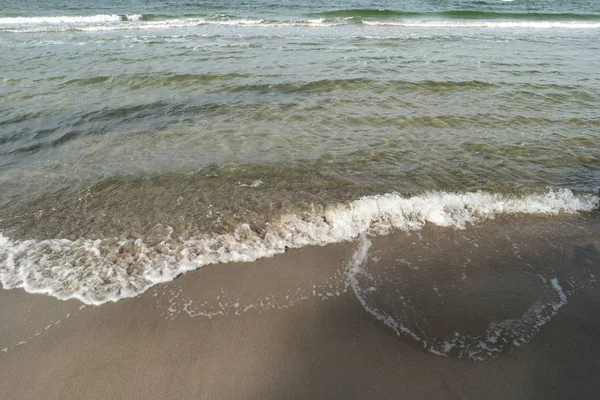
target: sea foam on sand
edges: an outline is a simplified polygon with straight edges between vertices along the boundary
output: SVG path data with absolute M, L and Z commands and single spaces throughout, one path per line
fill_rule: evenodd
M 544 194 L 516 197 L 481 192 L 469 193 L 432 192 L 420 196 L 406 197 L 396 193 L 368 196 L 350 203 L 330 207 L 322 212 L 299 215 L 286 215 L 268 225 L 263 233 L 254 232 L 246 223 L 238 226 L 234 232 L 206 237 L 175 238 L 170 229 L 160 244 L 151 245 L 140 239 L 117 238 L 92 240 L 86 239 L 13 240 L 0 234 L 0 280 L 5 289 L 22 288 L 31 293 L 45 293 L 61 299 L 78 299 L 87 304 L 101 304 L 139 295 L 156 284 L 172 280 L 182 273 L 197 269 L 208 264 L 235 262 L 248 262 L 282 253 L 288 248 L 298 248 L 310 245 L 323 245 L 356 239 L 363 235 L 383 235 L 395 229 L 408 231 L 422 229 L 427 223 L 462 229 L 469 223 L 490 219 L 499 214 L 545 214 L 572 213 L 594 210 L 598 205 L 599 197 L 591 195 L 576 195 L 568 190 L 550 191 Z

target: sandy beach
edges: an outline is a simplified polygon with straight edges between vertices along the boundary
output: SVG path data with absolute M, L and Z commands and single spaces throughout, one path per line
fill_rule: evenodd
M 315 1 L 1 0 L 0 19 L 0 400 L 189 399 L 600 399 L 600 241 L 600 1 L 397 0 Z
M 597 378 L 600 366 L 600 289 L 581 280 L 564 305 L 542 326 L 529 343 L 502 352 L 495 358 L 476 361 L 450 353 L 446 356 L 433 355 L 409 335 L 399 335 L 367 312 L 347 283 L 348 266 L 360 242 L 320 247 L 308 247 L 252 263 L 233 263 L 208 266 L 151 289 L 139 297 L 99 306 L 86 306 L 76 300 L 62 301 L 43 295 L 32 295 L 20 290 L 0 290 L 0 375 L 5 399 L 163 399 L 167 398 L 224 399 L 367 399 L 372 398 L 451 399 L 591 399 L 597 395 L 600 385 Z M 564 236 L 561 251 L 535 257 L 552 257 L 557 275 L 600 266 L 596 238 L 585 235 Z M 496 303 L 481 295 L 477 298 L 491 307 L 488 317 L 500 312 L 515 286 L 499 287 L 499 275 L 489 279 L 493 259 L 479 277 L 470 275 L 467 285 L 489 292 Z M 483 325 L 478 305 L 467 293 L 463 303 L 449 301 L 463 328 L 475 332 Z M 409 242 L 416 236 L 400 232 L 372 243 L 371 258 L 382 263 L 395 252 L 390 243 L 403 241 L 405 256 L 411 257 Z M 434 320 L 440 308 L 434 301 L 420 303 L 434 333 L 446 329 L 452 318 Z M 470 228 L 465 231 L 426 229 L 421 239 L 450 237 L 457 232 L 466 237 L 493 233 L 490 229 Z M 417 297 L 424 287 L 413 281 L 412 292 Z M 446 262 L 451 263 L 456 253 L 447 253 Z M 518 303 L 508 305 L 518 315 Z M 502 253 L 500 239 L 496 244 Z

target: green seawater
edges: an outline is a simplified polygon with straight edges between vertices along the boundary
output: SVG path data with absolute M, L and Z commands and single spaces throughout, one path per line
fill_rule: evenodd
M 600 3 L 593 1 L 325 1 L 169 1 L 4 1 L 0 13 L 0 200 L 4 229 L 23 236 L 64 236 L 104 232 L 116 234 L 133 226 L 142 228 L 184 217 L 210 229 L 225 230 L 242 220 L 262 223 L 279 214 L 394 191 L 409 195 L 439 190 L 460 192 L 475 191 L 520 195 L 561 188 L 580 193 L 597 193 L 600 178 Z M 54 210 L 56 218 L 28 219 L 42 210 Z M 90 193 L 98 199 L 83 208 L 76 208 Z M 86 214 L 86 227 L 77 226 Z

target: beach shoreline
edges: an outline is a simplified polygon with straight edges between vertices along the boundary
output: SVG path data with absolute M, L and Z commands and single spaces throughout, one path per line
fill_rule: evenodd
M 349 242 L 321 247 L 308 247 L 254 262 L 210 265 L 155 287 L 140 296 L 100 306 L 86 306 L 76 300 L 62 301 L 43 295 L 30 295 L 19 289 L 0 291 L 0 323 L 2 330 L 0 380 L 12 383 L 6 399 L 149 398 L 449 398 L 539 399 L 591 398 L 600 388 L 596 378 L 600 362 L 600 342 L 596 340 L 600 325 L 600 292 L 595 284 L 582 284 L 533 337 L 532 341 L 481 362 L 451 353 L 444 357 L 433 354 L 408 335 L 399 335 L 365 311 L 347 279 L 347 269 L 361 242 Z M 597 237 L 587 236 L 564 241 L 565 264 L 557 260 L 557 273 L 579 266 L 596 267 L 598 262 Z M 370 261 L 384 250 L 402 239 L 410 257 L 408 242 L 418 236 L 400 232 L 381 241 L 374 239 Z M 473 284 L 510 300 L 510 287 L 499 287 L 483 275 L 469 278 Z M 422 232 L 425 240 L 458 232 L 467 235 L 482 234 L 480 229 L 468 228 L 466 232 L 433 227 Z M 567 255 L 575 248 L 588 249 L 586 255 L 578 258 Z M 477 315 L 462 325 L 476 328 Z M 413 282 L 417 294 L 422 288 Z
M 229 0 L 217 2 L 5 0 L 0 10 L 0 375 L 1 399 L 421 399 L 591 399 L 600 393 L 600 155 L 599 1 L 428 1 L 286 2 Z

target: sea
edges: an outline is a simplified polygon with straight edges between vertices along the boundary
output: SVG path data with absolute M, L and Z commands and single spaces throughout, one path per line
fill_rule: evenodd
M 356 253 L 348 261 L 345 282 L 368 312 L 401 335 L 412 337 L 433 353 L 483 359 L 529 341 L 578 289 L 592 287 L 599 269 L 600 223 L 600 2 L 593 0 L 295 0 L 129 0 L 0 0 L 0 280 L 5 289 L 16 288 L 96 305 L 137 296 L 155 286 L 207 265 L 254 261 L 304 247 L 356 243 Z M 518 290 L 505 303 L 526 302 L 506 309 L 478 335 L 461 332 L 459 310 L 474 307 L 457 302 L 451 312 L 436 312 L 425 319 L 418 305 L 464 299 L 466 287 L 479 305 L 489 296 L 503 297 L 502 291 L 475 290 L 471 279 L 498 280 L 500 287 Z M 432 332 L 425 321 L 445 319 L 453 331 Z M 496 301 L 485 310 L 500 309 Z

